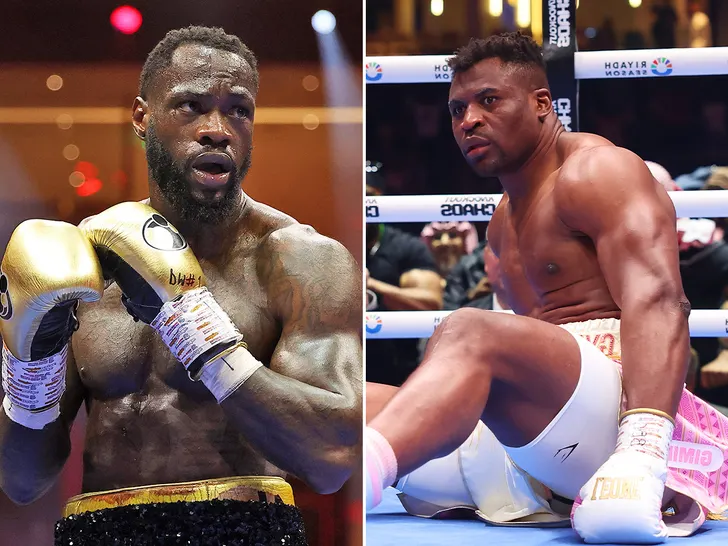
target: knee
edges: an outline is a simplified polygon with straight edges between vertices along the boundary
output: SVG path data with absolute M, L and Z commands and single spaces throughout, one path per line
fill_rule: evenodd
M 497 313 L 479 309 L 466 307 L 454 311 L 443 320 L 439 328 L 466 338 L 472 337 L 481 338 L 486 337 L 483 335 L 490 332 L 497 327 L 498 319 Z
M 498 340 L 498 332 L 502 330 L 502 324 L 499 324 L 500 314 L 474 308 L 461 308 L 450 314 L 441 324 L 435 334 L 438 338 L 442 338 L 456 344 L 473 355 L 485 356 L 492 355 L 499 345 Z

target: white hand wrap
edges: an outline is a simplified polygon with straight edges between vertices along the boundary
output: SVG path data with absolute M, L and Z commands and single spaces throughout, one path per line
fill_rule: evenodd
M 3 345 L 2 354 L 2 386 L 5 393 L 3 407 L 8 418 L 24 427 L 39 430 L 60 417 L 60 400 L 65 390 L 66 365 L 68 352 L 67 346 L 57 353 L 41 360 L 25 362 L 17 359 Z
M 220 357 L 202 368 L 201 380 L 215 397 L 218 403 L 222 402 L 241 385 L 259 368 L 264 366 L 250 354 L 244 346 L 238 346 L 230 353 Z
M 667 418 L 650 413 L 636 413 L 625 416 L 620 425 L 616 451 L 581 490 L 572 512 L 572 525 L 586 543 L 655 544 L 664 542 L 668 535 L 661 510 L 667 472 L 668 449 L 675 425 Z
M 187 368 L 201 355 L 213 347 L 234 341 L 241 342 L 243 337 L 226 313 L 222 309 L 205 287 L 184 293 L 176 300 L 165 303 L 160 312 L 151 325 L 160 335 L 174 356 Z M 204 365 L 195 379 L 200 379 L 220 403 L 224 400 L 255 372 L 262 364 L 249 353 L 243 343 L 215 357 L 208 363 Z
M 243 337 L 227 315 L 205 287 L 186 292 L 177 299 L 165 303 L 151 325 L 159 334 L 173 355 L 187 368 L 202 354 L 215 346 L 234 341 L 240 341 Z

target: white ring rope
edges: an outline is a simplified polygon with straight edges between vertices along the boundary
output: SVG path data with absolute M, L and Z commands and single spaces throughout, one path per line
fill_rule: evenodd
M 453 311 L 389 311 L 385 312 L 366 312 L 366 339 L 390 339 L 429 338 L 439 323 Z M 722 310 L 693 310 L 689 318 L 690 337 L 725 337 L 728 333 L 728 311 Z M 512 313 L 513 311 L 490 311 Z
M 575 79 L 619 79 L 626 78 L 728 75 L 728 47 L 707 47 L 705 48 L 678 48 L 576 52 L 574 57 Z M 367 84 L 441 83 L 450 81 L 451 77 L 447 63 L 448 55 L 415 55 L 411 56 L 379 56 L 366 58 L 365 79 Z
M 501 198 L 502 194 L 465 194 L 461 195 L 425 195 L 365 197 L 365 214 L 367 223 L 425 222 L 440 221 L 489 221 L 494 210 Z M 712 191 L 686 191 L 668 192 L 676 208 L 678 218 L 719 218 L 728 217 L 728 192 L 717 190 Z

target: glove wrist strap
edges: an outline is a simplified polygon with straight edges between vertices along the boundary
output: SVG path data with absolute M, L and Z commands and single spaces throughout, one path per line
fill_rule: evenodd
M 633 410 L 622 416 L 619 427 L 617 446 L 615 452 L 629 451 L 649 455 L 667 464 L 669 447 L 675 427 L 674 422 L 667 414 L 662 415 L 652 411 L 647 412 Z
M 215 397 L 220 404 L 236 390 L 263 365 L 248 352 L 245 343 L 240 343 L 219 356 L 201 369 L 201 381 Z
M 14 357 L 4 344 L 2 354 L 2 386 L 5 393 L 3 407 L 7 416 L 17 423 L 32 429 L 40 429 L 60 416 L 60 401 L 66 386 L 65 380 L 68 344 L 60 352 L 36 361 L 22 361 Z
M 243 337 L 229 318 L 205 287 L 185 292 L 174 300 L 165 303 L 151 324 L 152 328 L 156 330 L 175 358 L 183 364 L 190 374 L 191 379 L 199 380 L 204 365 L 215 360 L 222 351 L 223 346 L 241 342 Z M 196 361 L 204 354 L 205 363 Z M 220 352 L 210 351 L 216 347 L 221 347 Z

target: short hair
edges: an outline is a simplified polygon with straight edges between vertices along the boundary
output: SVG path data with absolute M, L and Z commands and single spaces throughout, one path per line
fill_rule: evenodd
M 492 35 L 486 39 L 472 38 L 469 43 L 456 51 L 454 56 L 447 61 L 453 77 L 458 73 L 465 72 L 481 61 L 494 58 L 499 59 L 504 63 L 537 69 L 546 75 L 546 65 L 543 57 L 542 48 L 529 36 L 516 32 Z
M 256 57 L 253 53 L 237 36 L 226 33 L 221 27 L 189 26 L 188 27 L 169 31 L 148 55 L 141 72 L 139 84 L 139 95 L 146 100 L 152 82 L 155 76 L 170 64 L 175 51 L 182 45 L 193 43 L 237 54 L 249 64 L 252 70 L 256 92 L 259 84 L 259 76 Z

